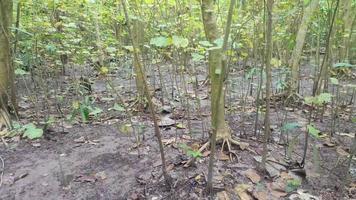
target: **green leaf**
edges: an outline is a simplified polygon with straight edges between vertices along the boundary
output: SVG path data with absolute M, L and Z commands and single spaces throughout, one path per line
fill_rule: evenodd
M 301 181 L 298 179 L 291 179 L 293 180 L 288 180 L 287 183 L 285 190 L 288 193 L 295 191 L 300 185 L 301 187 Z
M 322 94 L 318 95 L 317 100 L 318 98 L 318 103 L 320 104 L 327 103 L 331 102 L 332 95 L 329 93 L 320 93 Z
M 32 139 L 36 139 L 42 137 L 43 135 L 43 130 L 39 128 L 37 128 L 33 123 L 29 123 L 31 124 L 28 124 L 24 126 L 25 130 L 24 135 L 23 133 L 23 137 L 26 137 L 32 140 Z
M 89 115 L 94 115 L 96 117 L 98 117 L 96 116 L 104 111 L 100 108 L 96 107 L 92 108 L 90 108 L 90 112 Z
M 169 39 L 166 37 L 161 36 L 153 38 L 150 41 L 150 45 L 152 45 L 158 47 L 165 47 L 169 46 Z
M 322 132 L 317 129 L 311 124 L 307 125 L 308 134 L 309 133 L 310 133 L 312 137 L 313 136 L 315 138 L 319 138 L 319 136 L 320 138 L 319 133 Z
M 205 57 L 203 55 L 196 53 L 192 53 L 192 59 L 194 62 L 198 62 L 204 59 Z
M 89 119 L 89 108 L 87 106 L 81 105 L 80 108 L 80 112 L 83 122 L 87 122 Z
M 123 112 L 125 111 L 125 108 L 122 106 L 116 103 L 115 103 L 113 108 L 112 109 L 116 111 Z
M 199 151 L 189 150 L 187 151 L 187 155 L 192 157 L 195 158 L 202 157 L 202 155 Z
M 221 75 L 222 71 L 219 67 L 218 69 L 215 69 L 215 74 L 217 75 Z
M 337 63 L 333 64 L 333 67 L 336 68 L 341 68 L 345 67 L 348 68 L 352 68 L 356 66 L 356 65 L 353 65 L 349 63 Z
M 199 44 L 204 47 L 210 47 L 215 46 L 208 41 L 199 41 Z
M 184 37 L 174 35 L 172 38 L 173 42 L 173 45 L 177 47 L 178 48 L 186 48 L 189 44 L 189 40 L 186 38 L 182 38 Z
M 297 122 L 289 122 L 291 123 L 286 123 L 282 126 L 282 130 L 284 131 L 288 131 L 293 130 L 297 128 L 299 128 L 302 126 Z
M 334 78 L 330 78 L 330 82 L 334 85 L 338 85 L 339 83 L 338 79 Z
M 18 68 L 13 72 L 17 75 L 20 75 L 21 76 L 29 74 L 29 73 L 23 70 L 23 69 Z

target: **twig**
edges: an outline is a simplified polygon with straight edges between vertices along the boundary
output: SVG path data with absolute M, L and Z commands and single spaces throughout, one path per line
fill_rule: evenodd
M 4 172 L 5 168 L 5 164 L 4 160 L 1 156 L 0 154 L 0 160 L 2 164 L 0 165 L 2 165 L 0 173 L 0 189 L 2 185 Z

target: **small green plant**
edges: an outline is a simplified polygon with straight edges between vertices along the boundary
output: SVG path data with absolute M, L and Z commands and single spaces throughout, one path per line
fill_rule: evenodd
M 16 122 L 13 122 L 13 130 L 9 131 L 6 137 L 12 137 L 20 135 L 21 136 L 25 138 L 31 139 L 31 140 L 40 138 L 42 137 L 44 132 L 42 128 L 38 128 L 34 123 L 30 123 L 23 125 L 20 124 Z
M 296 190 L 296 188 L 297 190 L 300 185 L 301 187 L 301 181 L 298 179 L 290 179 L 292 180 L 288 180 L 287 183 L 285 190 L 288 193 Z
M 179 146 L 182 150 L 183 148 L 183 150 L 187 156 L 194 158 L 198 158 L 202 157 L 202 154 L 197 150 L 195 150 L 190 147 L 186 144 L 182 143 L 184 144 L 180 144 Z
M 83 101 L 79 102 L 80 101 L 73 101 L 72 106 L 72 111 L 67 117 L 68 121 L 72 121 L 76 118 L 75 117 L 79 115 L 84 123 L 88 122 L 90 120 L 90 116 L 98 117 L 98 116 L 102 111 L 103 110 L 99 108 L 94 106 L 94 102 L 91 98 L 90 96 L 85 96 Z

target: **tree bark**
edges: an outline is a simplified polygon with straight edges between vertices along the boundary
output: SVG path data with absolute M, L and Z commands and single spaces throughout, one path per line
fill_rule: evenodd
M 270 136 L 270 100 L 271 96 L 272 76 L 271 67 L 272 47 L 272 16 L 272 12 L 273 8 L 274 0 L 268 0 L 266 5 L 267 7 L 267 19 L 266 24 L 267 22 L 266 33 L 266 48 L 265 55 L 266 77 L 266 104 L 265 123 L 264 121 L 265 126 L 264 141 L 262 159 L 262 167 L 265 168 L 265 166 L 267 155 L 268 148 L 267 147 L 267 143 Z
M 312 0 L 308 7 L 305 9 L 300 27 L 299 28 L 296 39 L 296 45 L 293 51 L 292 56 L 290 61 L 291 71 L 291 80 L 289 90 L 290 88 L 289 93 L 290 94 L 297 92 L 298 87 L 299 83 L 299 63 L 303 48 L 307 31 L 309 23 L 310 23 L 314 10 L 316 10 L 317 6 L 318 6 L 319 0 Z
M 10 41 L 11 37 L 10 28 L 12 20 L 12 0 L 1 0 L 0 3 L 0 104 L 1 108 L 7 113 L 8 109 L 7 103 L 10 95 L 12 97 L 13 93 L 12 89 L 14 88 L 13 85 L 14 76 L 12 66 L 11 58 Z

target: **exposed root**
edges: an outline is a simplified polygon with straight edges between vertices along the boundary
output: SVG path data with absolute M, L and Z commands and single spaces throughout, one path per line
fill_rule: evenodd
M 228 126 L 224 126 L 227 127 L 223 129 L 216 134 L 218 134 L 216 139 L 218 143 L 222 141 L 222 145 L 221 152 L 224 150 L 225 144 L 226 144 L 228 152 L 229 152 L 230 160 L 232 160 L 232 155 L 236 156 L 237 157 L 236 153 L 233 152 L 232 148 L 232 144 L 235 145 L 240 146 L 238 147 L 242 150 L 248 149 L 249 144 L 247 143 L 235 140 L 231 137 L 231 132 L 229 127 Z M 202 146 L 198 151 L 201 153 L 210 145 L 210 140 L 203 145 Z M 193 158 L 192 158 L 187 161 L 187 162 L 184 166 L 184 167 L 188 167 L 197 159 Z

